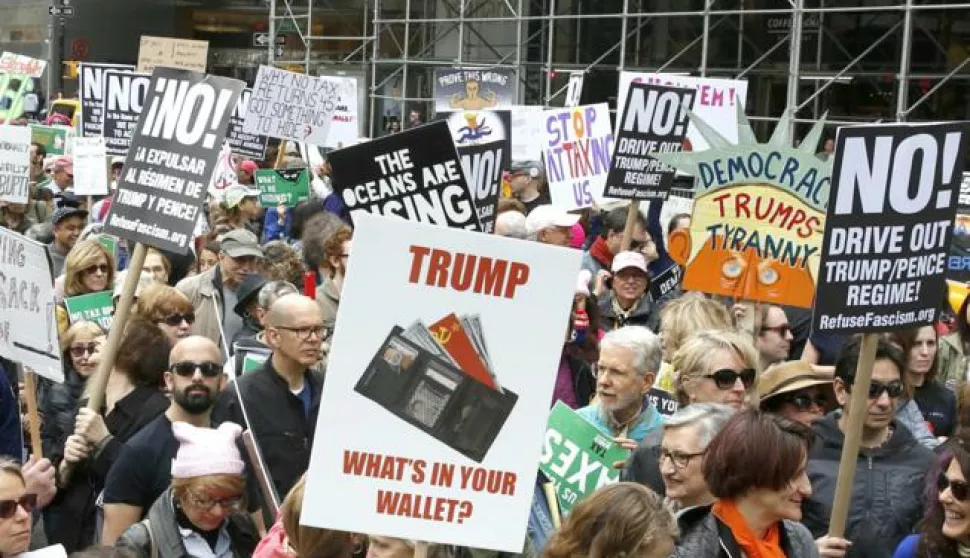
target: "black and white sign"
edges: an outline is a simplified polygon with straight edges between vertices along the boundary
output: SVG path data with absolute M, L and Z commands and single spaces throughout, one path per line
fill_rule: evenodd
M 226 138 L 232 153 L 257 160 L 264 160 L 268 141 L 268 136 L 250 134 L 244 131 L 243 126 L 252 92 L 252 90 L 247 88 L 241 94 L 231 117 Z
M 26 126 L 0 125 L 0 201 L 11 203 L 27 203 L 29 190 L 31 129 Z
M 492 233 L 501 186 L 503 170 L 509 168 L 511 160 L 511 124 L 509 111 L 464 111 L 441 114 L 448 123 L 458 153 L 473 196 L 479 219 L 484 232 Z
M 651 278 L 649 289 L 650 295 L 654 301 L 658 301 L 665 297 L 679 287 L 681 279 L 681 268 L 675 263 L 659 274 Z
M 570 72 L 569 79 L 563 107 L 575 107 L 580 105 L 584 80 L 584 72 L 578 71 L 580 72 Z
M 105 232 L 137 242 L 182 254 L 188 251 L 212 174 L 220 153 L 230 117 L 245 83 L 241 81 L 184 70 L 157 67 L 152 75 L 147 99 L 136 129 L 106 224 Z
M 611 165 L 606 182 L 604 197 L 639 200 L 667 199 L 676 171 L 671 167 L 651 157 L 650 153 L 668 153 L 680 151 L 688 128 L 688 110 L 692 108 L 695 92 L 690 89 L 676 88 L 644 83 L 631 83 L 619 124 Z
M 245 116 L 243 129 L 250 134 L 259 134 L 318 145 L 325 145 L 334 113 L 340 103 L 341 87 L 330 81 L 263 65 L 259 68 Z
M 105 71 L 103 75 L 103 100 L 104 106 L 102 122 L 102 134 L 105 139 L 105 146 L 108 156 L 125 156 L 131 144 L 134 129 L 137 123 L 147 96 L 151 75 L 128 72 Z
M 270 37 L 269 33 L 263 32 L 253 33 L 253 45 L 257 47 L 267 47 L 270 43 Z M 275 45 L 284 45 L 286 41 L 286 35 L 276 35 Z
M 75 8 L 71 6 L 49 6 L 49 15 L 56 17 L 58 16 L 63 17 L 73 17 L 75 13 Z
M 813 317 L 813 331 L 843 333 L 874 333 L 932 324 L 937 316 L 945 292 L 945 274 L 954 218 L 959 196 L 967 134 L 965 122 L 918 125 L 877 125 L 839 128 Z
M 450 227 L 481 231 L 481 227 L 463 170 L 447 123 L 442 120 L 433 123 L 332 152 L 329 156 L 334 187 L 353 217 L 362 212 L 401 217 L 408 220 Z
M 135 67 L 131 65 L 123 65 L 82 62 L 79 67 L 78 77 L 79 81 L 79 98 L 81 105 L 81 135 L 85 137 L 102 136 L 102 118 L 104 91 L 104 75 L 106 71 L 133 72 Z

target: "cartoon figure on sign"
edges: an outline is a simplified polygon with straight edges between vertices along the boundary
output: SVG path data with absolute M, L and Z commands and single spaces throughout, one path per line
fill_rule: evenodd
M 459 144 L 480 139 L 489 136 L 492 132 L 491 128 L 486 125 L 486 120 L 483 115 L 479 121 L 479 114 L 474 112 L 464 113 L 466 125 L 458 130 L 459 136 L 457 140 Z
M 692 113 L 693 123 L 712 147 L 707 151 L 657 154 L 656 158 L 680 170 L 694 174 L 696 195 L 690 228 L 671 232 L 669 247 L 670 256 L 684 268 L 683 288 L 743 300 L 811 308 L 818 274 L 832 166 L 814 156 L 824 120 L 815 125 L 798 148 L 791 148 L 787 140 L 788 118 L 783 118 L 771 139 L 765 144 L 758 143 L 738 102 L 739 142 L 733 145 Z
M 480 83 L 475 79 L 468 79 L 465 83 L 465 96 L 463 97 L 459 94 L 453 94 L 450 103 L 450 107 L 456 109 L 477 110 L 496 107 L 498 103 L 498 99 L 497 94 L 493 91 L 485 91 L 484 98 L 479 96 L 480 92 Z

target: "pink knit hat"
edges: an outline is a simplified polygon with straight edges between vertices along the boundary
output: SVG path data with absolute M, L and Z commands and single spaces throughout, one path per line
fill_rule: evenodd
M 571 228 L 571 247 L 573 248 L 580 249 L 584 246 L 586 238 L 586 234 L 581 223 L 576 222 Z
M 172 426 L 174 435 L 180 443 L 176 456 L 172 463 L 172 478 L 191 478 L 210 475 L 223 474 L 239 475 L 243 473 L 244 465 L 235 442 L 242 432 L 240 425 L 229 422 L 223 423 L 217 428 L 200 428 L 184 422 L 175 422 Z

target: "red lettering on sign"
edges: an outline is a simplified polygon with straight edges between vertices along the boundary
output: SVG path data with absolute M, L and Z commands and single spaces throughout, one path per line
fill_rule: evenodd
M 452 253 L 442 249 L 433 249 L 421 246 L 411 246 L 412 263 L 408 282 L 418 284 L 424 276 L 424 284 L 441 288 L 451 288 L 460 292 L 472 291 L 477 294 L 483 294 L 510 299 L 514 298 L 516 290 L 528 282 L 530 274 L 530 267 L 524 263 L 498 259 L 465 253 Z

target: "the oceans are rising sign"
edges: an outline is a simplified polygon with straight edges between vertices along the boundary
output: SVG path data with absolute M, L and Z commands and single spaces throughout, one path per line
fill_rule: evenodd
M 960 188 L 967 134 L 966 122 L 918 125 L 877 125 L 839 128 L 833 175 L 833 189 L 829 202 L 813 320 L 813 331 L 845 333 L 871 333 L 932 324 L 937 317 L 941 300 L 946 293 L 945 280 L 946 263 Z
M 162 249 L 184 254 L 188 250 L 213 171 L 221 149 L 232 110 L 244 85 L 241 81 L 187 71 L 158 67 L 152 75 L 149 93 L 118 186 L 118 190 L 106 221 L 106 232 Z
M 579 209 L 591 206 L 594 201 L 601 202 L 614 144 L 614 137 L 610 124 L 608 104 L 602 103 L 571 108 L 548 110 L 543 113 L 542 136 L 543 158 L 552 201 L 556 205 L 568 210 Z
M 354 219 L 363 211 L 448 227 L 482 231 L 479 220 L 447 122 L 438 121 L 406 131 L 332 152 L 329 157 L 332 168 L 333 185 Z
M 287 71 L 267 66 L 260 66 L 248 105 L 243 130 L 248 133 L 264 135 L 317 145 L 326 145 L 327 140 L 334 113 L 341 101 L 342 87 L 336 82 Z
M 680 151 L 688 128 L 688 111 L 692 108 L 695 95 L 694 90 L 641 83 L 631 83 L 619 124 L 619 128 L 609 173 L 607 177 L 605 195 L 609 197 L 639 200 L 664 199 L 668 197 L 676 171 L 671 167 L 652 157 L 651 153 L 670 153 Z
M 81 133 L 84 137 L 101 136 L 102 124 L 104 89 L 104 75 L 106 71 L 116 71 L 129 72 L 134 71 L 134 66 L 110 64 L 82 62 L 79 67 L 78 78 L 79 82 L 78 89 L 81 106 Z
M 109 70 L 103 73 L 103 97 L 102 134 L 105 138 L 106 152 L 112 156 L 125 156 L 131 144 L 134 129 L 144 106 L 151 75 Z
M 25 126 L 0 125 L 0 201 L 15 203 L 26 203 L 28 196 L 29 164 L 29 154 L 31 139 L 31 129 Z

